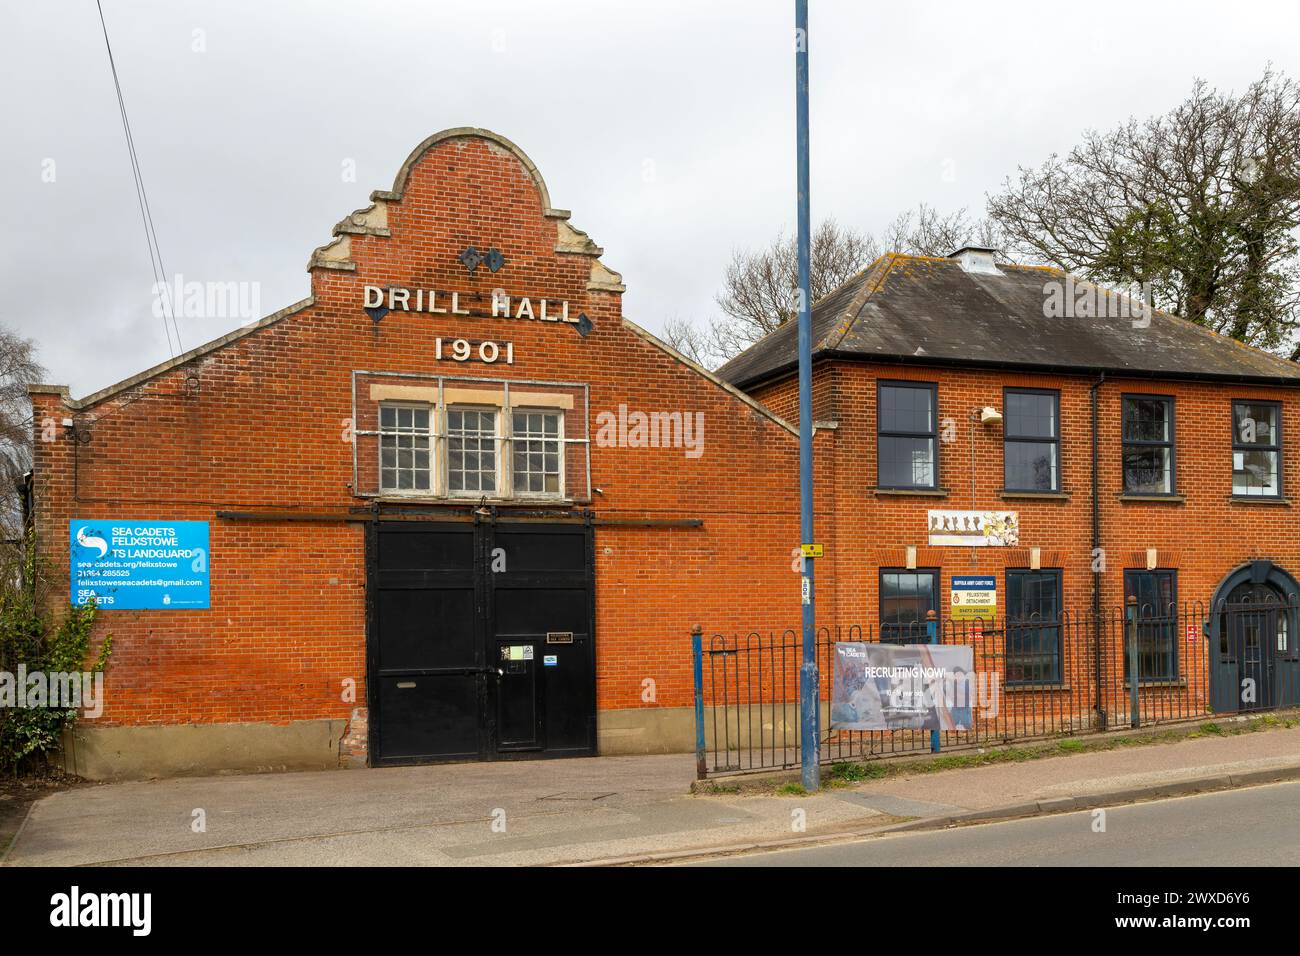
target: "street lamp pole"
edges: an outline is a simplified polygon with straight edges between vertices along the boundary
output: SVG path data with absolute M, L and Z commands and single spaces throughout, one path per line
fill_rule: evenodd
M 809 115 L 808 0 L 795 0 L 796 27 L 795 42 L 796 64 L 797 145 L 798 345 L 800 430 L 800 527 L 802 544 L 812 544 L 815 540 L 813 504 L 811 354 Z M 820 701 L 814 605 L 814 559 L 809 548 L 803 548 L 801 587 L 802 628 L 802 665 L 800 674 L 801 730 L 801 777 L 804 788 L 810 792 L 819 789 L 819 711 Z

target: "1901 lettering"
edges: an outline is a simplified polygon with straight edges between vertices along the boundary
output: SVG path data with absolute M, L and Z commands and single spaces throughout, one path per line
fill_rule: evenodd
M 501 361 L 508 365 L 513 364 L 513 342 L 500 343 L 492 341 L 473 342 L 465 339 L 444 340 L 440 337 L 435 339 L 435 358 L 439 360 L 449 359 L 458 362 L 473 360 L 491 364 Z

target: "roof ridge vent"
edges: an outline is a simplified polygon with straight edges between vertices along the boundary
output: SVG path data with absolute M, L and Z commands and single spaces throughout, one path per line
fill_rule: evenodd
M 976 246 L 964 246 L 949 254 L 948 258 L 958 261 L 964 271 L 975 274 L 998 275 L 1004 274 L 997 266 L 995 261 L 996 249 Z

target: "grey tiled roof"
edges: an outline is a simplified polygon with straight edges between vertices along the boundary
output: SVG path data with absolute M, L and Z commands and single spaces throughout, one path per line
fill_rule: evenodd
M 1131 317 L 1046 317 L 1047 283 L 1065 285 L 1067 274 L 1047 267 L 999 265 L 1001 274 L 968 273 L 955 259 L 908 256 L 890 253 L 815 304 L 813 311 L 813 353 L 816 357 L 1046 369 L 1177 378 L 1225 379 L 1300 384 L 1300 365 L 1244 345 L 1175 316 L 1155 311 L 1147 327 L 1136 327 Z M 797 323 L 789 321 L 722 366 L 716 374 L 738 387 L 747 388 L 797 368 Z M 1104 293 L 1113 307 L 1121 301 L 1114 293 Z M 1088 284 L 1076 278 L 1079 289 Z

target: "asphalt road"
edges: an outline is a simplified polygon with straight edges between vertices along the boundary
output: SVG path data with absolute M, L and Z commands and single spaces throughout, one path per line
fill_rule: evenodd
M 1300 781 L 1117 807 L 1105 811 L 1104 832 L 1094 832 L 1094 810 L 925 832 L 905 833 L 845 843 L 731 857 L 693 864 L 708 866 L 1166 866 L 1294 866 L 1300 863 Z

